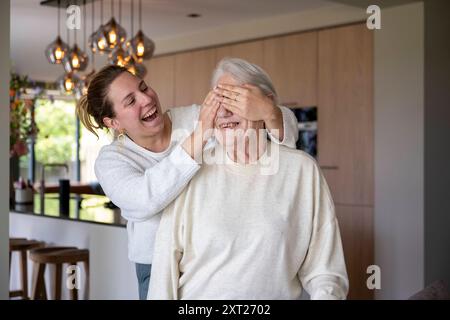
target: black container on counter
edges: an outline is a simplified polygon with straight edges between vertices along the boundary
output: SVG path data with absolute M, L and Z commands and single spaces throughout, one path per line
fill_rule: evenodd
M 69 217 L 70 207 L 70 180 L 66 179 L 60 179 L 59 182 L 59 213 L 61 216 L 65 216 Z

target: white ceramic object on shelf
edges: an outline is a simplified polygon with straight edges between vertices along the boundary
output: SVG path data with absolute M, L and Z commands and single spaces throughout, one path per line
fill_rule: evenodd
M 34 196 L 33 189 L 29 188 L 25 188 L 27 189 L 15 189 L 15 202 L 19 204 L 25 204 L 32 203 L 33 201 Z

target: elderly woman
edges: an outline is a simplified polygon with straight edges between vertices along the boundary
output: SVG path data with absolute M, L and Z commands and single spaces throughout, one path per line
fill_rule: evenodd
M 163 213 L 155 244 L 152 275 L 148 299 L 299 299 L 304 287 L 312 299 L 345 299 L 348 291 L 348 281 L 338 225 L 330 192 L 316 162 L 304 152 L 276 145 L 259 134 L 264 127 L 263 121 L 246 119 L 233 112 L 237 102 L 245 100 L 250 92 L 258 88 L 269 98 L 276 100 L 276 93 L 267 74 L 257 66 L 239 59 L 225 59 L 219 63 L 213 77 L 213 87 L 218 86 L 217 93 L 222 96 L 215 123 L 215 134 L 219 143 L 215 148 L 206 150 L 204 155 L 216 160 L 204 165 L 181 194 Z M 268 175 L 263 169 L 275 162 L 275 169 Z M 241 85 L 237 95 L 227 90 Z
M 107 66 L 97 73 L 90 82 L 87 95 L 83 96 L 77 107 L 78 115 L 87 129 L 96 134 L 96 129 L 108 128 L 114 132 L 117 137 L 112 143 L 102 148 L 95 163 L 95 173 L 105 194 L 121 209 L 122 216 L 127 220 L 129 259 L 136 264 L 136 271 L 139 287 L 139 297 L 144 300 L 147 294 L 152 260 L 154 239 L 161 215 L 161 211 L 179 195 L 201 166 L 203 149 L 210 137 L 218 107 L 218 94 L 213 91 L 209 92 L 203 104 L 170 109 L 167 113 L 162 112 L 157 93 L 141 79 L 131 74 L 124 68 L 117 66 Z M 269 100 L 260 101 L 265 97 L 258 91 L 253 91 L 246 101 L 233 106 L 233 110 L 246 117 L 263 121 L 271 139 L 294 148 L 297 135 L 297 122 L 293 113 L 285 107 L 279 107 Z M 174 134 L 181 131 L 186 134 Z M 234 94 L 232 89 L 228 95 Z

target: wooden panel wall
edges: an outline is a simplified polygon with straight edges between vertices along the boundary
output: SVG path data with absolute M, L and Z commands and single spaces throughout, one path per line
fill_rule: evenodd
M 304 33 L 273 38 L 268 39 L 264 41 L 264 68 L 272 79 L 278 94 L 280 103 L 292 103 L 298 106 L 317 106 L 317 32 Z
M 318 36 L 318 146 L 318 159 L 333 195 L 341 228 L 351 288 L 349 299 L 373 298 L 373 292 L 366 288 L 366 268 L 374 263 L 373 250 L 373 207 L 374 203 L 373 148 L 373 42 L 372 33 L 363 25 L 352 25 L 319 31 Z
M 163 112 L 164 111 L 171 107 L 175 106 L 175 101 L 174 97 L 175 89 L 175 70 L 174 65 L 175 57 L 172 55 L 168 56 L 156 57 L 148 61 L 146 65 L 148 71 L 145 80 L 148 85 L 153 88 L 158 95 Z
M 319 126 L 318 157 L 320 165 L 334 167 L 335 173 L 325 169 L 325 174 L 329 181 L 335 202 L 340 204 L 373 206 L 373 76 L 373 44 L 372 33 L 363 25 L 352 25 L 343 27 L 328 29 L 319 32 L 318 89 L 318 122 Z
M 215 49 L 207 49 L 183 53 L 175 55 L 175 106 L 182 106 L 189 105 L 194 103 L 201 104 L 206 96 L 210 89 L 210 83 L 211 75 L 215 66 Z

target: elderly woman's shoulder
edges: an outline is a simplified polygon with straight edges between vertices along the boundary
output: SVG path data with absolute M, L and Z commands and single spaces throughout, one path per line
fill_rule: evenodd
M 284 161 L 290 162 L 294 164 L 299 164 L 311 166 L 318 167 L 318 165 L 316 159 L 309 154 L 301 150 L 295 149 L 290 148 L 279 144 L 280 156 Z

